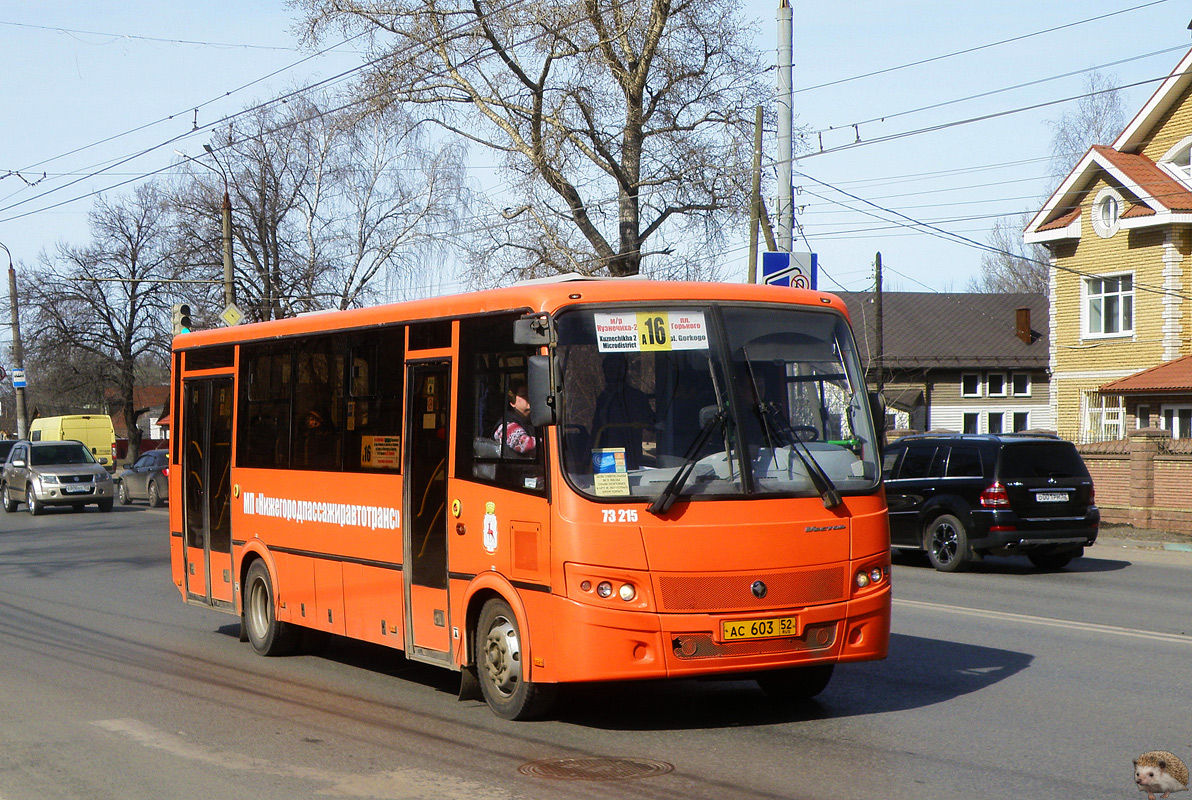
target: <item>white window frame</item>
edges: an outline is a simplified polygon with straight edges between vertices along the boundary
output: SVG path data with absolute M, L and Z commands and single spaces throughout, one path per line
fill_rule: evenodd
M 1103 395 L 1096 389 L 1088 389 L 1081 392 L 1081 426 L 1079 443 L 1087 443 L 1118 440 L 1125 437 L 1125 404 L 1123 395 Z
M 1139 429 L 1150 427 L 1151 423 L 1151 404 L 1137 404 L 1135 411 L 1136 428 Z
M 1008 377 L 1007 373 L 1001 372 L 991 372 L 986 374 L 985 378 L 986 382 L 986 392 L 989 397 L 1008 397 Z M 994 391 L 992 378 L 1001 378 L 1001 391 Z
M 966 398 L 981 397 L 984 385 L 980 373 L 962 373 L 960 384 L 960 388 L 961 396 Z M 975 378 L 976 382 L 976 389 L 974 393 L 967 393 L 965 390 L 965 382 L 967 378 Z
M 1006 411 L 987 411 L 985 414 L 985 421 L 986 433 L 997 434 L 1006 433 L 1006 428 L 1005 421 L 1006 415 Z M 995 415 L 998 419 L 999 423 L 998 430 L 993 430 L 994 426 L 991 424 Z
M 1159 417 L 1160 427 L 1171 434 L 1172 439 L 1192 438 L 1192 423 L 1185 431 L 1184 426 L 1178 425 L 1180 416 L 1179 412 L 1184 411 L 1192 412 L 1192 404 L 1164 404 L 1160 405 Z
M 1013 373 L 1010 380 L 1012 396 L 1017 397 L 1031 397 L 1032 393 L 1032 388 L 1033 382 L 1031 374 L 1026 372 Z M 1026 382 L 1026 390 L 1020 393 L 1014 385 L 1016 378 L 1023 378 Z
M 1192 134 L 1184 138 L 1168 150 L 1158 162 L 1159 167 L 1163 169 L 1187 186 L 1192 187 Z
M 962 417 L 962 433 L 970 433 L 967 429 L 970 419 L 975 422 L 974 430 L 971 433 L 981 433 L 981 414 L 978 412 L 963 412 Z
M 1082 338 L 1121 338 L 1134 336 L 1134 305 L 1135 291 L 1132 271 L 1085 277 L 1081 282 L 1082 298 Z M 1120 330 L 1105 333 L 1105 298 L 1118 298 L 1118 311 L 1116 315 Z M 1100 318 L 1101 322 L 1101 330 L 1092 330 L 1092 305 L 1095 300 L 1101 300 Z M 1118 291 L 1110 293 L 1104 291 L 1103 282 L 1118 280 Z M 1120 283 L 1122 278 L 1129 278 L 1131 288 L 1122 291 Z M 1129 306 L 1129 328 L 1123 324 L 1124 309 Z M 1100 283 L 1102 290 L 1097 293 L 1092 292 L 1094 283 Z
M 1124 201 L 1121 195 L 1117 190 L 1110 187 L 1104 187 L 1096 195 L 1090 209 L 1091 222 L 1095 233 L 1102 238 L 1109 238 L 1116 234 L 1120 227 L 1121 216 L 1124 212 Z
M 1010 411 L 1011 419 L 1011 432 L 1023 432 L 1021 431 L 1031 430 L 1030 411 Z M 1020 430 L 1016 424 L 1017 419 L 1020 415 L 1025 417 L 1025 424 Z

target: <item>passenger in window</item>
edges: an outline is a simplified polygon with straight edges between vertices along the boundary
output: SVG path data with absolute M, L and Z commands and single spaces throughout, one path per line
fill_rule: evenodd
M 505 418 L 494 431 L 493 438 L 518 454 L 528 456 L 534 455 L 537 443 L 536 431 L 529 418 L 530 405 L 527 396 L 526 384 L 522 381 L 513 384 L 508 392 L 508 406 L 505 410 Z
M 310 467 L 332 467 L 336 452 L 334 433 L 324 412 L 312 409 L 306 415 L 297 453 L 300 465 Z

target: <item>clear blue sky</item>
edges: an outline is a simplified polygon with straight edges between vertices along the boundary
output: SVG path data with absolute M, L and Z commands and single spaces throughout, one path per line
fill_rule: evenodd
M 815 3 L 793 0 L 797 123 L 817 132 L 812 144 L 829 152 L 801 157 L 796 164 L 802 246 L 820 253 L 821 288 L 861 290 L 871 285 L 874 253 L 882 252 L 889 287 L 906 290 L 963 290 L 979 269 L 980 251 L 935 235 L 898 226 L 882 208 L 984 242 L 997 216 L 1039 207 L 1046 185 L 1051 132 L 1047 124 L 1072 107 L 1071 103 L 1005 113 L 1081 94 L 1083 75 L 1046 80 L 1095 67 L 1133 87 L 1122 90 L 1128 116 L 1136 111 L 1192 44 L 1192 7 L 1180 0 L 1089 0 L 1078 2 L 916 0 Z M 248 105 L 313 80 L 330 78 L 359 64 L 362 56 L 349 45 L 310 59 L 297 47 L 292 12 L 282 1 L 189 3 L 127 0 L 119 4 L 76 2 L 45 4 L 0 2 L 0 40 L 3 110 L 0 116 L 0 177 L 0 195 L 0 238 L 18 262 L 34 262 L 40 250 L 87 242 L 86 219 L 95 191 L 127 192 L 140 175 L 171 167 L 175 149 L 199 156 L 213 124 Z M 759 49 L 774 51 L 776 3 L 748 0 L 745 13 L 759 22 Z M 732 275 L 745 277 L 744 247 L 727 254 Z

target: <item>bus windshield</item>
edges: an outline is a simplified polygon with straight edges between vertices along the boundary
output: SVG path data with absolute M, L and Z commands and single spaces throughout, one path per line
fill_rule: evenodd
M 557 356 L 563 384 L 559 433 L 564 474 L 577 490 L 596 499 L 632 497 L 654 501 L 669 494 L 687 499 L 756 495 L 821 496 L 830 508 L 842 494 L 874 491 L 881 470 L 865 385 L 848 325 L 837 312 L 784 305 L 730 305 L 701 307 L 686 304 L 672 307 L 660 306 L 568 310 L 557 315 Z

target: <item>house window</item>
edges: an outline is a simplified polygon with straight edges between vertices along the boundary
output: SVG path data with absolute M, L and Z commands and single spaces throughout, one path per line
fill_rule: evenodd
M 963 433 L 968 434 L 974 434 L 979 433 L 979 414 L 975 413 L 965 413 L 963 419 Z
M 987 395 L 993 397 L 1005 397 L 1007 393 L 1006 375 L 1003 373 L 989 373 L 986 377 Z
M 1001 412 L 989 412 L 987 416 L 987 423 L 988 433 L 993 434 L 999 434 L 1003 432 L 1003 424 L 1004 414 Z
M 1123 438 L 1125 434 L 1125 413 L 1124 400 L 1121 395 L 1103 395 L 1096 389 L 1082 391 L 1081 407 L 1082 411 L 1081 417 L 1082 427 L 1080 434 L 1080 442 L 1084 443 L 1115 440 Z
M 1160 166 L 1165 168 L 1186 183 L 1192 182 L 1192 135 L 1178 142 L 1160 161 Z
M 1161 411 L 1162 427 L 1170 433 L 1173 439 L 1192 438 L 1192 405 L 1163 405 Z
M 1012 387 L 1013 395 L 1017 397 L 1027 397 L 1031 396 L 1031 377 L 1029 373 L 1015 373 L 1012 377 Z
M 1134 293 L 1131 273 L 1113 276 L 1090 278 L 1085 280 L 1086 296 L 1086 333 L 1090 336 L 1112 336 L 1133 333 L 1133 305 Z
M 1098 192 L 1093 202 L 1091 213 L 1091 219 L 1094 230 L 1099 237 L 1108 238 L 1114 235 L 1119 228 L 1123 202 L 1117 191 L 1106 186 Z
M 1136 410 L 1136 427 L 1140 429 L 1145 428 L 1149 428 L 1151 424 L 1150 413 L 1150 406 L 1145 404 L 1140 404 Z
M 1029 412 L 1013 412 L 1013 432 L 1017 433 L 1029 430 Z
M 962 397 L 979 397 L 981 394 L 981 382 L 980 375 L 975 373 L 962 374 L 961 389 Z

